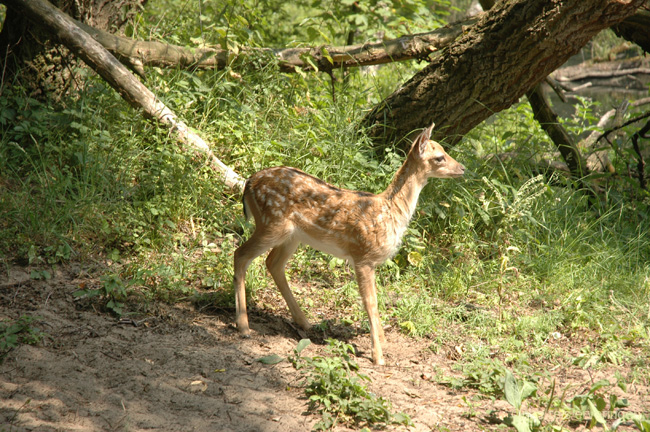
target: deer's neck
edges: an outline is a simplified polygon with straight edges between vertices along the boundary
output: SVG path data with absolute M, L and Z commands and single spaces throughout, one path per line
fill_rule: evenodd
M 391 212 L 396 222 L 406 225 L 408 224 L 415 210 L 420 193 L 427 182 L 427 177 L 422 174 L 422 170 L 418 170 L 415 162 L 411 158 L 410 153 L 406 161 L 398 171 L 389 186 L 381 195 L 386 202 L 386 209 Z

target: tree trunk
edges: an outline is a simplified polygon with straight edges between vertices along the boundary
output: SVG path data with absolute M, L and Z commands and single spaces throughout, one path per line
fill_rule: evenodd
M 222 175 L 222 179 L 227 186 L 235 190 L 242 190 L 244 181 L 239 175 L 220 161 L 213 153 L 208 145 L 199 135 L 195 133 L 114 57 L 90 36 L 77 26 L 73 20 L 45 0 L 4 0 L 5 4 L 10 8 L 24 13 L 31 22 L 36 23 L 59 40 L 72 52 L 92 68 L 117 91 L 130 104 L 136 108 L 142 109 L 147 117 L 151 118 L 170 128 L 182 144 L 191 150 L 205 154 L 211 167 Z
M 650 52 L 650 1 L 646 1 L 645 8 L 640 9 L 633 15 L 616 25 L 612 28 L 617 35 L 640 46 L 645 52 Z
M 551 139 L 558 149 L 574 178 L 580 185 L 585 174 L 585 163 L 578 149 L 569 134 L 559 122 L 558 117 L 551 107 L 543 92 L 542 83 L 538 83 L 526 93 L 527 98 L 532 109 L 536 120 Z M 494 0 L 479 0 L 484 10 L 490 10 L 494 4 Z
M 51 40 L 51 34 L 37 26 L 28 26 L 28 19 L 22 11 L 15 9 L 8 9 L 0 34 L 0 68 L 3 72 L 3 80 L 1 84 L 15 82 L 25 89 L 33 97 L 49 97 L 56 99 L 70 90 L 83 85 L 75 76 L 76 66 L 75 60 L 64 47 Z M 110 29 L 114 31 L 121 29 L 130 17 L 147 0 L 57 0 L 52 2 L 67 14 L 81 21 L 100 29 Z
M 370 136 L 379 141 L 391 141 L 411 134 L 414 130 L 435 122 L 437 126 L 434 137 L 440 139 L 446 136 L 446 142 L 451 145 L 457 143 L 463 135 L 489 116 L 510 106 L 529 90 L 562 64 L 598 32 L 615 24 L 632 14 L 646 0 L 595 0 L 587 2 L 583 0 L 513 0 L 498 2 L 494 8 L 480 16 L 479 21 L 459 37 L 426 67 L 371 111 L 362 121 Z
M 580 182 L 586 173 L 585 163 L 579 151 L 565 129 L 559 123 L 557 116 L 544 96 L 541 84 L 535 86 L 530 90 L 526 94 L 533 111 L 535 119 L 549 136 L 558 149 L 574 178 Z

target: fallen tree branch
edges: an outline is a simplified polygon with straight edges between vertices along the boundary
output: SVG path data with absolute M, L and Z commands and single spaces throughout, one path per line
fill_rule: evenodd
M 243 189 L 244 179 L 217 158 L 208 145 L 199 135 L 194 132 L 181 120 L 162 102 L 112 55 L 107 50 L 84 31 L 68 16 L 44 0 L 1 0 L 7 6 L 27 14 L 28 18 L 35 24 L 44 26 L 50 31 L 73 53 L 86 63 L 105 80 L 134 108 L 142 109 L 145 115 L 170 128 L 176 134 L 177 140 L 190 149 L 207 155 L 210 167 L 221 175 L 225 184 L 232 189 L 239 190 Z
M 596 150 L 590 153 L 588 152 L 592 150 L 597 142 L 598 132 L 594 130 L 584 139 L 577 144 L 578 149 L 588 153 L 585 161 L 587 169 L 591 172 L 608 172 L 612 174 L 616 172 L 616 171 L 608 156 L 607 151 L 603 150 Z M 617 109 L 612 109 L 605 113 L 600 119 L 596 126 L 597 127 L 602 129 L 607 125 L 612 117 L 616 116 L 617 112 Z
M 430 32 L 408 35 L 398 38 L 384 41 L 344 46 L 330 46 L 278 49 L 241 47 L 237 53 L 217 47 L 211 48 L 192 48 L 153 41 L 140 41 L 122 37 L 76 22 L 79 26 L 123 62 L 131 66 L 140 74 L 142 66 L 177 67 L 191 69 L 222 69 L 233 63 L 243 63 L 252 58 L 263 56 L 276 59 L 280 70 L 284 72 L 294 72 L 298 69 L 309 71 L 314 71 L 314 64 L 318 70 L 327 72 L 339 68 L 367 66 L 416 59 L 424 59 L 442 47 L 446 46 L 463 32 L 464 28 L 475 23 L 477 19 L 472 18 L 454 23 Z
M 617 61 L 611 61 L 596 63 L 588 65 L 582 64 L 571 66 L 561 68 L 552 73 L 553 78 L 561 83 L 591 79 L 607 79 L 630 75 L 646 74 L 650 74 L 650 61 L 641 57 Z
M 592 70 L 588 69 L 571 76 L 566 76 L 556 75 L 555 79 L 562 82 L 578 81 L 579 80 L 597 78 L 611 78 L 630 75 L 645 74 L 650 76 L 650 68 L 629 68 L 631 69 L 609 70 Z
M 429 32 L 407 35 L 394 39 L 370 43 L 342 46 L 329 46 L 273 49 L 242 47 L 236 52 L 217 47 L 192 48 L 155 41 L 141 41 L 115 35 L 75 21 L 77 25 L 99 42 L 108 50 L 140 75 L 144 76 L 143 66 L 176 67 L 187 69 L 222 69 L 233 63 L 245 63 L 247 59 L 264 56 L 277 59 L 280 70 L 284 72 L 294 72 L 298 69 L 313 72 L 315 64 L 318 70 L 327 72 L 339 68 L 367 66 L 416 59 L 426 59 L 430 54 L 447 46 L 469 27 L 477 22 L 478 17 L 472 17 Z M 624 21 L 639 19 L 639 14 L 643 17 L 643 11 L 640 12 Z

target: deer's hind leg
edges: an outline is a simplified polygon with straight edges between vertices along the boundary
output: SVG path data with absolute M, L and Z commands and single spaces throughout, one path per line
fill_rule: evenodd
M 270 253 L 266 260 L 266 265 L 288 306 L 293 319 L 296 324 L 304 330 L 308 330 L 310 326 L 309 322 L 295 299 L 292 293 L 287 280 L 285 270 L 287 261 L 293 254 L 299 244 L 297 240 L 290 238 L 283 243 L 275 247 Z

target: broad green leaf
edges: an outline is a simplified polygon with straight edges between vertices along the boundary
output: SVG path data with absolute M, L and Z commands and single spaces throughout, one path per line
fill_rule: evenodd
M 536 393 L 537 389 L 536 385 L 532 382 L 528 381 L 524 381 L 523 386 L 521 390 L 521 397 L 522 401 L 532 396 Z
M 415 267 L 419 267 L 423 260 L 423 258 L 422 254 L 416 251 L 413 251 L 408 253 L 408 260 L 411 265 Z
M 606 424 L 606 422 L 602 414 L 592 402 L 591 400 L 587 400 L 587 404 L 589 408 L 591 416 L 597 423 L 602 424 Z
M 518 412 L 520 408 L 522 400 L 521 393 L 516 380 L 512 373 L 508 370 L 506 370 L 506 374 L 504 386 L 504 391 L 506 399 Z
M 590 393 L 593 393 L 603 387 L 610 386 L 610 382 L 608 380 L 604 379 L 602 379 L 593 384 L 593 385 L 590 390 Z
M 531 432 L 530 421 L 528 417 L 521 415 L 508 416 L 504 421 L 508 425 L 513 427 L 519 432 Z
M 296 348 L 296 351 L 298 354 L 308 346 L 312 343 L 311 342 L 310 339 L 305 338 L 300 340 Z
M 285 359 L 282 357 L 276 354 L 273 354 L 266 356 L 257 359 L 255 360 L 264 364 L 271 365 L 273 365 L 281 362 Z

